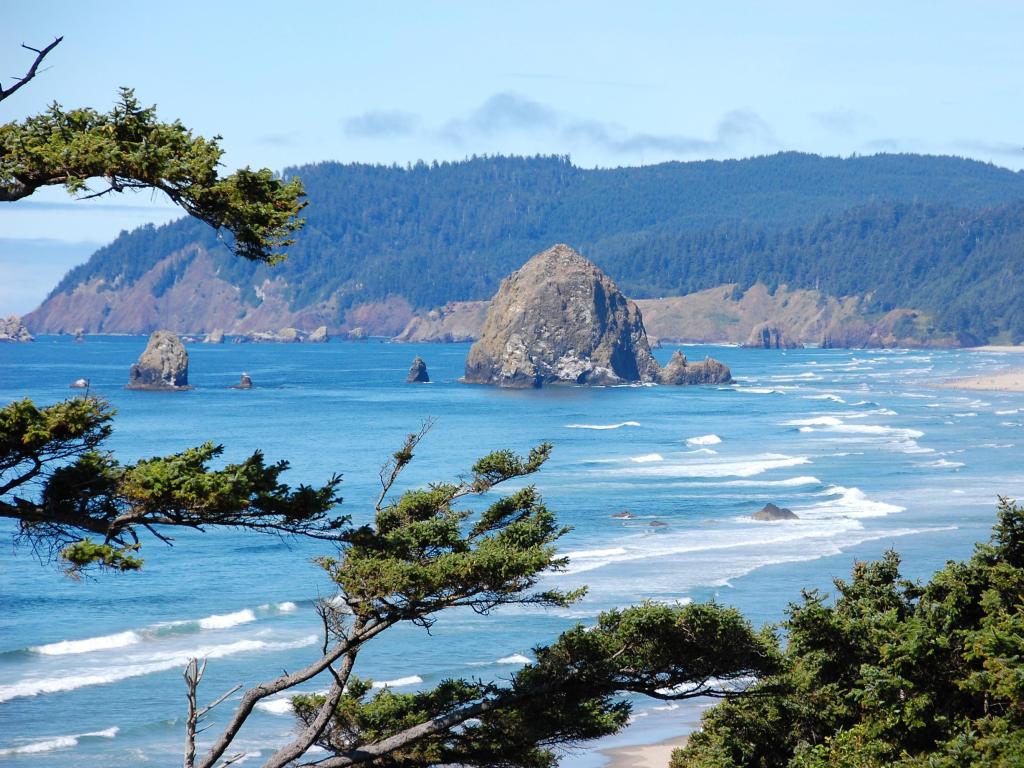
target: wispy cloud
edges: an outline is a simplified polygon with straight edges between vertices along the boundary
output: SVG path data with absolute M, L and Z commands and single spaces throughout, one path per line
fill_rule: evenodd
M 875 123 L 871 117 L 850 109 L 838 108 L 811 113 L 810 117 L 823 128 L 832 133 L 847 136 L 854 134 L 862 130 L 871 128 Z
M 260 136 L 257 140 L 261 144 L 269 146 L 282 147 L 288 147 L 297 145 L 297 137 L 295 133 L 272 133 Z
M 776 148 L 779 143 L 769 125 L 757 114 L 748 110 L 733 110 L 719 120 L 711 137 L 699 137 L 682 134 L 641 132 L 631 131 L 618 123 L 576 117 L 514 92 L 504 92 L 492 96 L 465 118 L 449 121 L 440 132 L 441 137 L 462 145 L 474 137 L 513 133 L 530 134 L 545 133 L 563 141 L 588 143 L 616 155 L 641 154 L 645 152 L 657 152 L 683 155 L 721 153 L 751 143 L 766 148 Z
M 682 133 L 634 131 L 616 122 L 596 120 L 573 115 L 514 91 L 504 91 L 491 96 L 466 115 L 449 120 L 431 133 L 437 139 L 461 147 L 472 145 L 476 141 L 498 137 L 532 136 L 548 140 L 554 150 L 584 144 L 616 156 L 639 155 L 650 153 L 680 156 L 721 154 L 741 149 L 746 151 L 776 149 L 780 144 L 771 127 L 755 111 L 736 110 L 726 113 L 715 126 L 710 136 L 695 136 Z M 369 112 L 346 121 L 347 135 L 369 138 L 387 138 L 428 130 L 417 114 L 396 112 Z
M 420 117 L 414 113 L 397 110 L 379 110 L 366 112 L 348 119 L 344 123 L 344 130 L 347 136 L 355 138 L 389 138 L 410 135 L 418 130 L 420 123 Z
M 501 92 L 490 97 L 466 117 L 449 121 L 440 129 L 440 135 L 451 142 L 461 144 L 473 136 L 490 136 L 515 132 L 528 133 L 550 130 L 558 126 L 561 119 L 555 110 L 543 104 L 513 92 Z

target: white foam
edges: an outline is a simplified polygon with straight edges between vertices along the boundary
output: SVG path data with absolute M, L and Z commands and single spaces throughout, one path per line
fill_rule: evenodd
M 118 633 L 79 640 L 69 640 L 32 647 L 30 650 L 38 654 L 55 656 L 85 653 L 129 646 L 141 641 L 141 636 L 132 630 Z
M 783 422 L 783 425 L 790 426 L 841 426 L 844 422 L 838 418 L 830 416 L 817 417 L 801 419 L 797 419 Z
M 850 518 L 869 517 L 880 517 L 905 511 L 905 507 L 869 499 L 858 487 L 849 488 L 837 485 L 828 487 L 821 496 L 836 496 L 833 499 L 806 507 L 797 507 L 793 510 L 803 519 L 818 519 L 839 516 Z
M 372 687 L 377 689 L 386 688 L 400 687 L 418 684 L 423 682 L 422 678 L 416 674 L 387 681 L 377 681 L 373 682 Z
M 305 647 L 317 643 L 317 635 L 310 635 L 297 641 L 283 642 L 268 642 L 260 640 L 242 640 L 227 644 L 202 646 L 196 648 L 145 654 L 126 655 L 121 666 L 110 664 L 45 678 L 29 677 L 0 686 L 0 702 L 17 698 L 69 691 L 90 686 L 107 684 L 130 678 L 151 674 L 184 666 L 192 658 L 215 659 L 239 653 L 272 650 L 281 650 Z
M 255 708 L 273 715 L 290 715 L 293 711 L 293 707 L 291 701 L 291 695 L 286 697 L 274 698 L 262 700 L 256 703 Z
M 654 453 L 634 457 L 630 457 L 630 461 L 637 463 L 659 462 L 664 460 L 664 457 L 660 454 Z
M 689 446 L 704 446 L 720 444 L 722 440 L 718 435 L 712 434 L 688 438 L 685 442 Z
M 593 558 L 602 558 L 615 555 L 624 554 L 626 550 L 620 547 L 616 548 L 601 549 L 585 550 L 580 550 L 567 552 L 564 556 L 571 560 Z
M 777 389 L 760 387 L 737 387 L 736 390 L 740 392 L 759 394 L 783 394 L 783 392 Z
M 646 466 L 630 467 L 612 470 L 593 470 L 593 474 L 609 474 L 621 476 L 682 477 L 750 477 L 770 470 L 796 466 L 811 463 L 808 457 L 795 457 L 779 454 L 764 454 L 761 455 L 721 461 L 709 460 L 685 462 L 663 462 Z
M 199 620 L 199 627 L 203 629 L 224 629 L 251 622 L 256 620 L 254 612 L 250 609 L 243 609 L 232 613 L 212 615 Z
M 803 396 L 804 399 L 817 400 L 826 400 L 838 403 L 845 404 L 846 401 L 842 399 L 842 398 L 832 394 L 820 394 L 816 395 L 809 395 Z
M 790 488 L 811 485 L 820 485 L 821 481 L 817 478 L 813 476 L 799 476 L 796 477 L 773 481 L 761 480 L 740 480 L 728 481 L 716 484 L 720 486 L 739 487 L 786 487 Z
M 80 738 L 105 738 L 110 739 L 115 737 L 119 731 L 119 727 L 115 726 L 101 731 L 51 737 L 14 747 L 0 748 L 0 756 L 24 754 L 35 754 L 73 747 L 78 745 Z
M 282 613 L 288 613 L 296 611 L 297 607 L 296 603 L 290 601 L 287 601 L 276 604 L 276 610 Z
M 708 448 L 699 448 L 694 450 L 686 452 L 685 451 L 686 455 L 717 455 L 718 452 L 712 449 Z
M 941 459 L 931 462 L 917 464 L 916 466 L 922 467 L 945 468 L 957 468 L 964 467 L 965 463 L 961 462 L 951 461 L 944 459 Z
M 521 665 L 534 663 L 532 660 L 524 655 L 516 653 L 512 655 L 500 658 L 495 662 L 498 664 L 513 665 L 511 664 Z
M 639 427 L 641 423 L 634 421 L 628 421 L 619 423 L 606 425 L 580 424 L 571 424 L 565 425 L 566 428 L 575 429 L 606 430 L 617 429 L 628 426 L 635 427 Z
M 1008 409 L 1006 410 L 999 410 L 995 411 L 995 415 L 1014 415 L 1020 412 L 1020 409 Z

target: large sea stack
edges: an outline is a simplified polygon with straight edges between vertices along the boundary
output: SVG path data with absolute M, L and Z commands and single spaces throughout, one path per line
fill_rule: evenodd
M 523 267 L 504 279 L 488 310 L 481 336 L 471 349 L 466 361 L 464 381 L 471 383 L 492 384 L 505 387 L 528 388 L 557 383 L 603 385 L 631 382 L 659 382 L 661 370 L 651 353 L 640 312 L 635 303 L 624 296 L 608 276 L 568 245 L 559 244 L 534 256 Z
M 188 389 L 188 355 L 180 339 L 173 332 L 161 330 L 152 334 L 145 350 L 137 362 L 131 366 L 127 388 L 132 389 L 157 390 L 177 390 Z

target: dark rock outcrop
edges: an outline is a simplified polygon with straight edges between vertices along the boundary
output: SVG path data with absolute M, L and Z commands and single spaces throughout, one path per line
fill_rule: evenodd
M 504 279 L 488 310 L 481 336 L 471 349 L 465 364 L 465 382 L 520 388 L 538 387 L 554 383 L 614 385 L 623 382 L 657 382 L 660 368 L 650 352 L 641 314 L 635 303 L 626 298 L 607 275 L 570 247 L 561 243 L 532 257 L 524 266 Z
M 20 318 L 14 314 L 4 319 L 0 319 L 0 343 L 9 342 L 17 343 L 30 342 L 34 341 L 34 338 L 22 323 Z
M 792 520 L 800 518 L 788 508 L 783 508 L 779 507 L 773 503 L 769 503 L 752 516 L 754 520 L 765 521 Z
M 74 334 L 74 341 L 77 343 L 83 343 L 85 340 L 85 333 L 83 328 L 77 328 Z
M 222 329 L 215 329 L 207 334 L 203 340 L 203 343 L 212 344 L 222 344 L 224 341 L 224 333 Z
M 413 361 L 406 379 L 406 383 L 429 383 L 430 379 L 425 362 L 417 355 Z
M 660 372 L 658 379 L 659 383 L 673 385 L 710 384 L 729 383 L 732 379 L 730 369 L 724 364 L 710 357 L 699 363 L 690 363 L 681 351 L 676 350 L 669 362 Z
M 137 362 L 131 366 L 127 388 L 132 389 L 159 390 L 177 390 L 188 389 L 188 355 L 180 339 L 172 332 L 161 330 L 152 334 L 145 350 Z
M 309 334 L 306 341 L 313 343 L 325 343 L 329 341 L 329 338 L 327 326 L 322 325 Z
M 791 337 L 783 328 L 769 322 L 765 322 L 754 327 L 743 346 L 747 348 L 776 349 L 792 349 L 803 348 L 802 344 Z
M 248 373 L 244 372 L 241 375 L 238 385 L 233 385 L 233 389 L 247 390 L 253 388 L 252 380 Z

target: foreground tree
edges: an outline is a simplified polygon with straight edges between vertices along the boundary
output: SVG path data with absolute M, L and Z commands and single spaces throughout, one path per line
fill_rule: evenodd
M 26 399 L 0 408 L 0 516 L 18 520 L 18 534 L 43 556 L 59 558 L 72 574 L 90 566 L 132 571 L 142 567 L 140 533 L 147 532 L 168 543 L 175 528 L 235 527 L 281 534 L 336 539 L 347 520 L 332 513 L 341 500 L 337 493 L 340 477 L 332 477 L 321 488 L 302 485 L 293 489 L 279 480 L 288 462 L 267 463 L 258 451 L 240 463 L 212 471 L 208 464 L 222 453 L 222 447 L 209 443 L 179 453 L 123 465 L 102 447 L 110 434 L 114 412 L 107 403 L 94 398 L 77 398 L 41 408 Z
M 922 587 L 900 577 L 898 556 L 890 551 L 880 562 L 857 564 L 851 582 L 837 581 L 838 599 L 830 606 L 818 592 L 806 592 L 802 602 L 792 606 L 783 625 L 789 639 L 781 671 L 760 681 L 752 690 L 761 694 L 723 703 L 708 712 L 686 748 L 675 753 L 672 768 L 725 768 L 782 766 L 824 768 L 828 766 L 951 768 L 955 766 L 1024 766 L 1024 509 L 1002 498 L 991 542 L 979 545 L 968 562 L 951 562 Z
M 157 119 L 155 107 L 142 107 L 130 88 L 122 88 L 117 103 L 107 114 L 88 108 L 66 110 L 54 102 L 43 114 L 0 125 L 0 201 L 17 201 L 45 186 L 62 185 L 81 200 L 133 189 L 158 189 L 194 217 L 230 234 L 229 245 L 236 254 L 255 261 L 276 262 L 285 256 L 278 250 L 294 242 L 292 236 L 302 226 L 303 188 L 298 178 L 284 182 L 267 169 L 253 170 L 246 167 L 224 177 L 218 174 L 222 152 L 219 135 L 209 139 L 194 135 L 178 121 L 167 123 Z M 44 49 L 26 48 L 37 55 L 27 73 L 6 89 L 0 88 L 0 102 L 35 78 L 42 60 L 62 41 L 59 37 Z M 87 185 L 91 179 L 101 179 L 106 186 L 95 192 Z
M 480 459 L 465 477 L 388 497 L 397 479 L 412 458 L 422 433 L 410 436 L 383 471 L 373 523 L 345 532 L 338 556 L 318 561 L 339 590 L 336 598 L 319 604 L 325 633 L 322 656 L 304 669 L 248 689 L 220 734 L 199 759 L 195 738 L 200 712 L 190 706 L 185 768 L 208 768 L 243 757 L 230 747 L 258 702 L 327 673 L 328 691 L 292 698 L 300 723 L 296 737 L 262 763 L 269 768 L 291 765 L 315 745 L 331 753 L 314 764 L 326 768 L 367 764 L 401 766 L 466 765 L 541 768 L 558 764 L 558 748 L 615 732 L 627 724 L 631 705 L 620 695 L 633 692 L 667 700 L 736 694 L 734 682 L 775 669 L 775 639 L 771 634 L 757 635 L 737 612 L 711 604 L 679 607 L 644 605 L 603 614 L 595 627 L 570 629 L 551 646 L 534 649 L 537 659 L 504 684 L 448 679 L 433 689 L 408 695 L 382 690 L 371 696 L 371 684 L 354 676 L 357 657 L 366 643 L 403 622 L 429 629 L 443 611 L 466 608 L 485 615 L 504 605 L 567 606 L 581 597 L 583 592 L 535 591 L 541 575 L 562 570 L 567 561 L 556 554 L 555 543 L 564 533 L 532 485 L 495 500 L 480 512 L 471 511 L 465 502 L 492 492 L 502 482 L 534 474 L 549 456 L 550 446 L 541 445 L 524 458 L 502 450 Z M 193 667 L 186 674 L 190 702 L 195 702 L 200 669 Z

